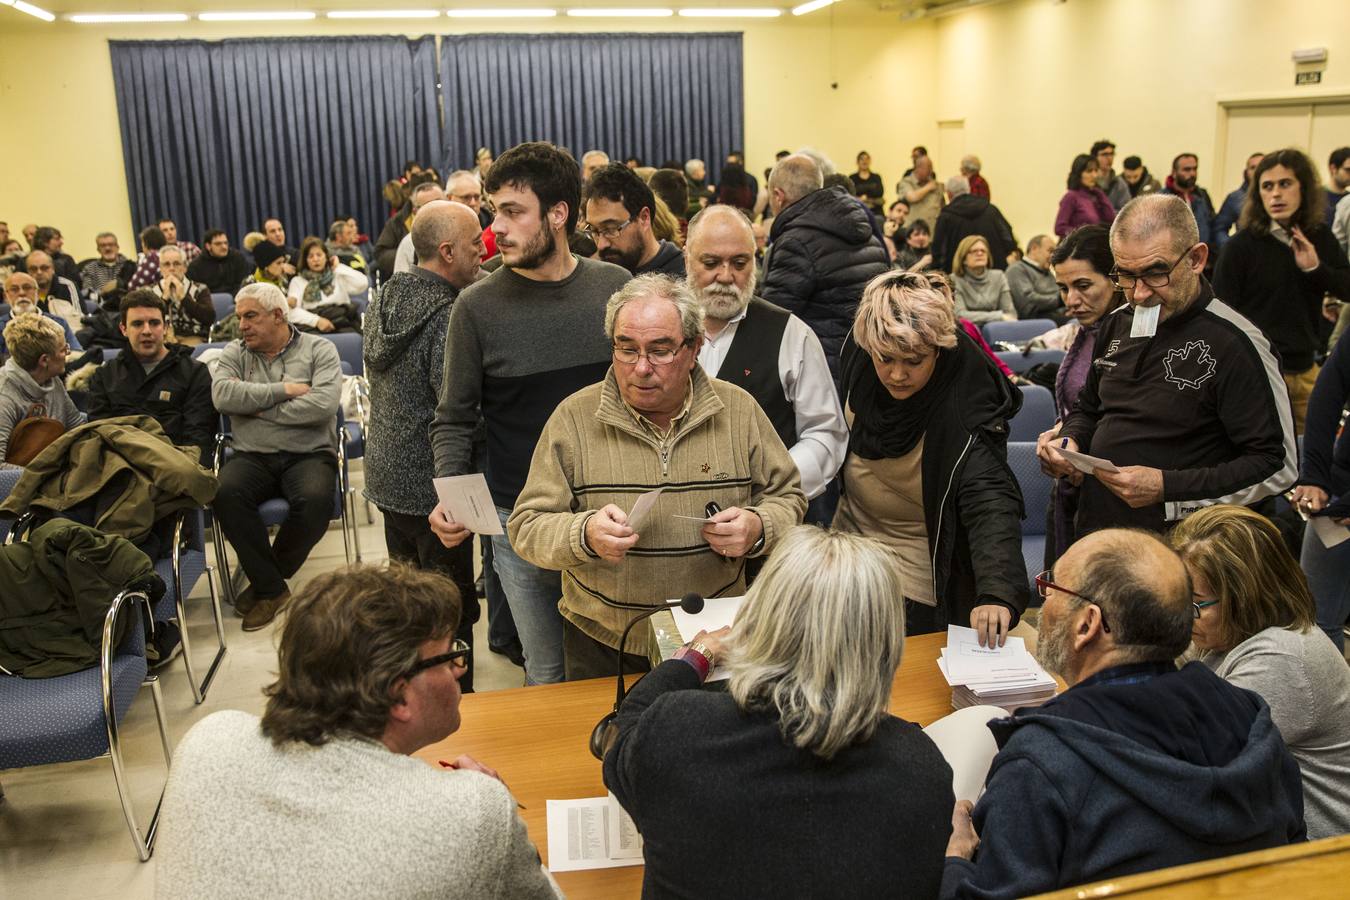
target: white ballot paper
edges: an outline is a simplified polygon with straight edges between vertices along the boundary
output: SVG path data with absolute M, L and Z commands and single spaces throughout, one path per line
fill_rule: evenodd
M 503 529 L 483 473 L 434 478 L 433 483 L 440 503 L 451 519 L 477 534 L 489 535 L 504 534 Z
M 733 624 L 736 616 L 744 601 L 744 596 L 705 599 L 704 609 L 696 614 L 690 614 L 678 607 L 672 608 L 672 615 L 677 629 L 684 642 L 690 641 L 701 630 L 713 631 Z M 716 666 L 709 675 L 708 681 L 726 680 L 729 676 L 725 669 Z
M 946 673 L 952 683 L 975 683 L 1008 679 L 1033 678 L 1040 668 L 1026 650 L 1024 639 L 1016 636 L 1008 636 L 1003 647 L 991 646 L 981 647 L 976 630 L 963 626 L 949 625 L 947 645 L 943 652 Z
M 638 865 L 643 865 L 642 839 L 630 817 L 611 793 L 604 797 L 547 801 L 548 865 L 550 872 L 559 872 Z
M 627 516 L 629 527 L 635 532 L 640 531 L 641 523 L 665 488 L 658 488 L 639 496 Z
M 1056 446 L 1052 447 L 1077 469 L 1086 474 L 1093 474 L 1098 469 L 1113 473 L 1121 471 L 1116 465 L 1108 460 L 1096 457 L 1066 448 Z
M 953 771 L 953 791 L 956 799 L 975 802 L 982 793 L 989 769 L 998 750 L 997 744 L 987 725 L 991 719 L 1007 717 L 1008 710 L 994 705 L 978 705 L 958 710 L 934 722 L 922 730 L 934 742 Z
M 1336 546 L 1350 538 L 1350 528 L 1336 524 L 1330 516 L 1309 516 L 1308 523 L 1326 548 L 1331 548 Z
M 1151 337 L 1156 334 L 1161 310 L 1161 304 L 1151 307 L 1135 307 L 1133 314 L 1131 333 L 1131 338 L 1146 337 Z

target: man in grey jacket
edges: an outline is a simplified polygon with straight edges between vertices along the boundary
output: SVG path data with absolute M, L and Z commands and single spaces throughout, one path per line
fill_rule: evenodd
M 1040 318 L 1049 318 L 1062 325 L 1069 319 L 1061 298 L 1054 276 L 1050 271 L 1050 259 L 1057 246 L 1055 236 L 1042 234 L 1032 238 L 1028 244 L 1023 258 L 1007 268 L 1006 277 L 1019 318 L 1023 319 Z
M 213 508 L 251 585 L 237 597 L 236 608 L 244 617 L 243 630 L 258 630 L 268 625 L 291 597 L 284 580 L 294 575 L 325 531 L 332 516 L 337 472 L 337 437 L 335 417 L 340 401 L 341 379 L 340 359 L 335 346 L 324 338 L 300 333 L 288 323 L 286 296 L 272 284 L 246 285 L 235 298 L 242 339 L 230 343 L 221 354 L 212 383 L 212 400 L 218 412 L 231 417 L 234 454 L 222 467 Z M 289 514 L 271 545 L 258 508 L 265 500 L 280 496 L 290 504 Z

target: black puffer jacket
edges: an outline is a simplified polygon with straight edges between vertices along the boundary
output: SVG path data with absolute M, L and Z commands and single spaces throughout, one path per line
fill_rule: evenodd
M 992 268 L 1003 270 L 1007 268 L 1007 256 L 1016 246 L 1011 227 L 1000 211 L 985 198 L 965 194 L 957 197 L 945 206 L 938 216 L 933 234 L 931 250 L 935 264 L 945 272 L 951 272 L 958 244 L 967 236 L 976 235 L 984 237 L 989 244 Z
M 837 188 L 817 190 L 788 207 L 774 218 L 770 234 L 771 245 L 759 294 L 762 298 L 791 311 L 808 324 L 820 339 L 832 372 L 837 377 L 840 351 L 853 322 L 856 308 L 866 282 L 890 269 L 887 252 L 872 232 L 868 212 L 860 202 Z

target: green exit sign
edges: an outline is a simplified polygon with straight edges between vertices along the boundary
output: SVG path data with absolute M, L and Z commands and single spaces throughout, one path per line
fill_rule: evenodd
M 1302 72 L 1296 73 L 1296 78 L 1295 85 L 1300 85 L 1319 84 L 1322 79 L 1322 71 L 1318 71 Z

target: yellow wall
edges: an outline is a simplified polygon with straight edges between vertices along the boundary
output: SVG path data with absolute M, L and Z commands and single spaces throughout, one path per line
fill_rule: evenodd
M 858 0 L 807 17 L 722 25 L 745 34 L 746 150 L 754 172 L 771 163 L 775 150 L 810 144 L 830 155 L 846 173 L 857 150 L 868 149 L 890 192 L 908 162 L 909 147 L 922 142 L 938 153 L 941 120 L 963 120 L 963 149 L 981 156 L 997 202 L 1023 239 L 1050 228 L 1072 156 L 1103 135 L 1118 142 L 1118 158 L 1138 153 L 1161 179 L 1176 152 L 1190 149 L 1201 156 L 1201 183 L 1218 199 L 1232 187 L 1214 173 L 1218 98 L 1257 93 L 1350 92 L 1350 34 L 1343 0 L 1011 0 L 929 20 L 901 23 L 895 11 L 882 14 Z M 712 21 L 660 20 L 652 29 L 636 29 L 625 22 L 582 23 L 564 18 L 520 25 L 492 21 L 468 30 L 446 20 L 381 28 L 378 23 L 329 22 L 231 26 L 196 23 L 131 27 L 28 23 L 13 10 L 0 8 L 0 105 L 9 126 L 0 142 L 0 215 L 15 229 L 28 220 L 58 224 L 77 257 L 93 251 L 92 235 L 111 226 L 129 247 L 131 231 L 106 39 L 457 31 L 526 31 L 716 30 Z M 1326 46 L 1329 56 L 1321 88 L 1294 88 L 1293 48 Z M 70 0 L 71 8 L 134 8 L 134 3 Z M 14 125 L 32 122 L 30 137 Z
M 10 29 L 17 13 L 0 7 L 0 107 L 9 123 L 28 121 L 35 125 L 30 139 L 15 139 L 16 128 L 0 141 L 0 215 L 16 234 L 25 221 L 62 227 L 70 253 L 78 258 L 93 254 L 93 235 L 108 228 L 119 234 L 124 252 L 134 244 L 107 41 L 113 39 L 219 38 L 264 35 L 450 32 L 449 20 L 380 29 L 379 23 L 314 22 L 235 26 L 202 24 L 122 26 L 26 25 Z M 906 70 L 930 72 L 934 64 L 933 26 L 904 27 L 893 17 L 868 17 L 863 23 L 837 22 L 824 15 L 816 21 L 790 20 L 723 26 L 744 33 L 745 123 L 748 163 L 755 174 L 771 164 L 776 150 L 810 144 L 834 157 L 846 174 L 859 148 L 871 151 L 876 168 L 888 176 L 904 169 L 910 143 L 932 120 L 931 104 L 910 101 L 894 74 Z M 491 22 L 471 31 L 635 31 L 622 21 L 591 25 L 562 18 L 548 22 L 548 27 Z M 671 20 L 659 30 L 712 31 L 711 23 Z M 886 128 L 878 127 L 874 115 L 886 115 Z

